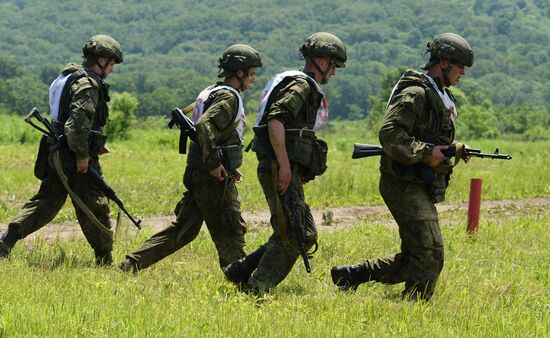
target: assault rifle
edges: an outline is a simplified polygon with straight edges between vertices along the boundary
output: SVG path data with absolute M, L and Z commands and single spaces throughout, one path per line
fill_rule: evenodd
M 302 217 L 298 211 L 298 206 L 295 199 L 290 186 L 283 195 L 283 205 L 288 215 L 290 229 L 295 235 L 297 239 L 298 247 L 305 266 L 307 272 L 310 273 L 311 271 L 311 267 L 309 261 L 309 257 L 305 249 L 304 245 L 305 241 L 303 229 L 303 221 Z
M 355 143 L 352 158 L 355 159 L 366 157 L 377 156 L 385 154 L 385 153 L 382 147 L 377 145 Z M 493 154 L 482 153 L 480 149 L 471 148 L 467 147 L 462 147 L 460 157 L 464 158 L 467 157 L 473 157 L 486 158 L 506 160 L 511 160 L 513 156 L 506 154 L 500 154 L 498 147 Z M 457 150 L 457 144 L 450 144 L 447 149 L 442 150 L 442 153 L 447 157 L 451 157 L 456 156 Z M 428 143 L 426 143 L 432 147 L 436 145 Z
M 187 144 L 187 138 L 191 139 L 193 142 L 197 143 L 197 136 L 195 127 L 193 122 L 185 114 L 180 108 L 173 108 L 171 112 L 171 119 L 168 126 L 171 130 L 175 124 L 180 130 L 179 153 L 182 154 L 186 154 Z
M 281 197 L 283 207 L 287 212 L 289 223 L 289 228 L 294 234 L 296 238 L 301 257 L 302 257 L 307 272 L 311 273 L 311 267 L 309 261 L 309 256 L 305 249 L 305 240 L 303 226 L 304 221 L 298 210 L 299 207 L 290 187 L 288 187 L 285 193 Z M 267 125 L 261 125 L 263 126 L 254 127 L 253 130 L 255 134 L 255 142 L 260 142 L 262 147 L 266 152 L 272 161 L 276 161 L 276 157 L 269 136 Z M 271 170 L 274 170 L 273 166 Z
M 117 204 L 117 205 L 128 217 L 137 228 L 141 230 L 141 217 L 135 220 L 125 208 L 123 202 L 118 197 L 114 191 L 106 182 L 95 168 L 89 165 L 87 174 L 106 196 L 108 198 Z M 59 145 L 62 141 L 62 136 L 58 136 L 50 122 L 47 119 L 43 118 L 41 114 L 35 106 L 24 119 L 24 120 L 32 126 L 46 135 L 56 140 Z M 33 123 L 32 118 L 36 118 L 46 129 L 46 130 Z M 73 160 L 69 167 L 70 171 L 76 171 L 76 163 Z

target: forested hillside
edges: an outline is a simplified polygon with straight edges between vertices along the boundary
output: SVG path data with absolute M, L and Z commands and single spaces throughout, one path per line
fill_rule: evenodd
M 166 114 L 170 107 L 183 105 L 192 101 L 203 86 L 215 81 L 217 60 L 224 48 L 233 43 L 247 43 L 257 48 L 264 58 L 264 68 L 260 70 L 257 84 L 245 95 L 248 111 L 256 110 L 258 94 L 269 77 L 282 70 L 302 66 L 296 49 L 314 31 L 329 31 L 339 36 L 348 45 L 348 68 L 341 70 L 326 88 L 333 118 L 354 119 L 366 117 L 370 110 L 385 99 L 388 84 L 393 82 L 399 67 L 418 67 L 427 57 L 421 55 L 427 42 L 436 34 L 447 31 L 459 33 L 469 41 L 475 51 L 475 62 L 457 88 L 465 94 L 466 104 L 489 113 L 499 122 L 505 109 L 512 114 L 519 111 L 535 111 L 536 119 L 548 124 L 550 89 L 550 3 L 546 0 L 454 0 L 442 2 L 423 0 L 360 0 L 340 1 L 316 0 L 304 1 L 282 0 L 270 1 L 266 0 L 216 1 L 212 0 L 104 1 L 95 0 L 85 1 L 13 0 L 0 2 L 0 111 L 23 114 L 34 105 L 47 109 L 47 86 L 67 62 L 80 62 L 80 48 L 89 37 L 99 33 L 113 35 L 121 44 L 125 52 L 125 62 L 117 67 L 109 81 L 114 91 L 134 93 L 139 102 L 136 112 L 138 116 Z

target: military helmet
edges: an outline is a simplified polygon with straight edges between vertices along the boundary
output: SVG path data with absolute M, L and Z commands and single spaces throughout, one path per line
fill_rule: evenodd
M 474 57 L 473 51 L 468 42 L 462 36 L 452 33 L 444 33 L 435 37 L 432 41 L 428 42 L 426 52 L 430 52 L 430 58 L 429 62 L 422 66 L 423 69 L 428 69 L 440 59 L 447 59 L 455 62 L 459 62 L 470 68 L 473 65 Z
M 220 77 L 227 76 L 239 70 L 244 70 L 253 67 L 262 67 L 262 62 L 261 57 L 258 51 L 248 45 L 242 44 L 235 44 L 228 47 L 223 53 L 221 57 L 218 61 L 218 66 L 222 71 L 219 75 Z
M 339 68 L 344 68 L 347 58 L 346 47 L 340 39 L 331 33 L 321 32 L 317 32 L 310 36 L 299 49 L 300 53 L 305 57 L 331 57 L 335 63 L 335 66 Z
M 123 63 L 123 54 L 122 49 L 119 43 L 113 38 L 109 36 L 105 35 L 95 35 L 89 39 L 82 49 L 83 54 L 86 59 L 91 56 L 100 57 L 106 57 L 115 59 L 116 63 Z

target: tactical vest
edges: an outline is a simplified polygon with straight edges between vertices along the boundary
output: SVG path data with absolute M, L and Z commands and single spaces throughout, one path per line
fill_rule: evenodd
M 260 108 L 256 122 L 257 126 L 262 126 L 267 129 L 265 112 L 269 111 L 273 103 L 277 98 L 281 90 L 289 86 L 298 77 L 305 78 L 311 88 L 309 96 L 304 106 L 305 109 L 304 114 L 300 114 L 285 122 L 285 144 L 289 161 L 300 166 L 299 172 L 304 180 L 310 180 L 317 176 L 323 174 L 326 169 L 326 159 L 328 148 L 326 142 L 317 138 L 315 132 L 328 117 L 328 107 L 324 94 L 314 80 L 302 72 L 291 72 L 296 74 L 285 76 L 285 73 L 279 74 L 283 76 L 282 80 L 269 91 L 263 90 Z M 260 160 L 267 158 L 269 152 L 264 149 L 266 142 L 261 142 L 257 139 L 259 136 L 255 135 L 252 148 L 257 154 Z M 268 82 L 266 88 L 270 87 Z
M 244 124 L 240 116 L 242 114 L 244 117 L 244 109 L 242 106 L 242 101 L 237 92 L 228 90 L 237 97 L 239 104 L 234 122 L 227 127 L 220 135 L 217 146 L 218 155 L 227 173 L 229 174 L 233 172 L 241 166 L 243 161 L 243 157 L 242 150 L 243 146 L 241 134 L 238 127 L 242 124 L 242 131 L 244 134 Z M 189 153 L 187 159 L 187 164 L 196 169 L 200 170 L 209 171 L 203 162 L 201 146 L 191 140 L 189 148 Z M 215 90 L 210 93 L 202 106 L 202 112 L 206 112 L 216 97 L 218 90 Z M 227 143 L 227 140 L 237 138 L 230 136 L 235 133 L 239 134 L 239 143 L 231 144 Z
M 60 74 L 52 83 L 50 87 L 50 112 L 52 123 L 58 137 L 64 135 L 64 125 L 70 115 L 70 107 L 71 101 L 70 88 L 75 82 L 84 77 L 90 77 L 98 83 L 99 87 L 99 95 L 94 117 L 94 121 L 90 135 L 89 141 L 90 149 L 90 155 L 95 157 L 98 151 L 104 147 L 105 143 L 105 137 L 102 133 L 102 129 L 106 123 L 108 116 L 108 106 L 107 104 L 110 100 L 108 87 L 101 78 L 93 72 L 89 72 L 84 69 L 79 69 L 67 75 Z
M 424 119 L 412 132 L 411 136 L 420 141 L 438 145 L 446 145 L 450 144 L 454 141 L 455 133 L 455 126 L 451 117 L 451 113 L 445 106 L 436 90 L 427 78 L 421 78 L 428 75 L 421 74 L 415 71 L 406 71 L 395 87 L 388 101 L 388 107 L 391 105 L 392 98 L 408 87 L 415 86 L 422 88 L 424 91 L 425 102 Z M 380 158 L 380 170 L 383 172 L 389 172 L 393 175 L 402 180 L 412 182 L 429 184 L 434 202 L 439 202 L 444 200 L 445 192 L 452 170 L 444 167 L 434 170 L 422 163 L 418 163 L 413 165 L 405 165 L 384 155 Z M 453 101 L 454 98 L 448 89 L 445 90 Z

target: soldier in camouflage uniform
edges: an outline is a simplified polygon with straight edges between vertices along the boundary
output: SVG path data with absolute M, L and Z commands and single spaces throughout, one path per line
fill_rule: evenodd
M 407 70 L 396 85 L 389 99 L 384 120 L 379 133 L 379 138 L 386 154 L 381 159 L 381 175 L 379 187 L 382 197 L 398 224 L 401 241 L 401 252 L 355 265 L 333 267 L 331 271 L 333 282 L 343 290 L 354 289 L 363 282 L 374 281 L 390 284 L 405 282 L 403 297 L 412 300 L 429 300 L 433 294 L 438 277 L 443 268 L 444 248 L 435 203 L 443 201 L 450 176 L 449 160 L 441 151 L 454 142 L 457 111 L 449 86 L 457 84 L 461 76 L 465 74 L 465 67 L 471 67 L 474 59 L 473 52 L 467 41 L 458 35 L 444 32 L 428 44 L 429 61 L 421 67 L 426 73 Z
M 56 80 L 50 85 L 50 110 L 52 123 L 58 136 L 63 135 L 59 150 L 50 152 L 44 163 L 49 163 L 43 176 L 39 177 L 42 181 L 38 193 L 28 201 L 0 238 L 0 257 L 6 257 L 17 241 L 40 229 L 54 218 L 66 201 L 68 191 L 59 178 L 67 177 L 69 190 L 77 196 L 71 195 L 80 226 L 86 238 L 94 250 L 97 265 L 110 265 L 112 261 L 111 254 L 113 242 L 110 226 L 108 200 L 105 195 L 86 174 L 89 167 L 93 167 L 101 173 L 98 156 L 109 152 L 102 131 L 108 116 L 107 102 L 109 101 L 108 88 L 104 81 L 112 71 L 115 65 L 123 61 L 122 49 L 116 40 L 106 35 L 95 35 L 82 48 L 84 60 L 83 66 L 69 63 Z M 54 169 L 53 160 L 57 155 L 67 167 L 77 168 L 60 172 Z M 90 218 L 85 211 L 93 213 Z
M 306 251 L 317 245 L 317 230 L 310 210 L 305 201 L 303 184 L 326 170 L 326 157 L 320 160 L 312 154 L 317 150 L 318 140 L 315 135 L 316 131 L 328 117 L 328 110 L 326 97 L 318 84 L 326 84 L 336 73 L 336 67 L 344 67 L 347 58 L 345 46 L 340 39 L 330 33 L 318 32 L 309 37 L 301 47 L 300 52 L 306 63 L 303 71 L 288 71 L 277 75 L 270 80 L 262 93 L 256 126 L 267 126 L 269 136 L 262 143 L 257 133 L 254 143 L 254 149 L 259 160 L 257 174 L 270 210 L 273 233 L 266 244 L 249 256 L 226 267 L 224 271 L 230 281 L 240 284 L 248 291 L 257 292 L 268 291 L 283 281 L 289 273 L 300 255 L 295 234 L 289 230 L 289 215 L 287 209 L 280 209 L 282 197 L 289 188 L 295 199 L 294 209 L 303 221 L 302 228 Z M 273 148 L 275 158 L 270 158 L 267 148 Z M 324 167 L 320 172 L 313 167 Z
M 193 110 L 193 117 L 198 137 L 198 144 L 191 141 L 184 178 L 184 183 L 187 190 L 175 209 L 176 222 L 151 237 L 136 251 L 126 256 L 126 260 L 119 267 L 124 271 L 137 271 L 148 267 L 180 249 L 195 239 L 199 233 L 204 219 L 218 253 L 220 266 L 224 266 L 246 255 L 243 249 L 245 242 L 244 237 L 246 230 L 245 223 L 241 216 L 238 193 L 235 183 L 241 181 L 241 174 L 238 169 L 242 162 L 242 149 L 245 118 L 243 102 L 238 92 L 246 90 L 251 83 L 255 81 L 256 68 L 262 66 L 260 54 L 250 46 L 240 44 L 227 47 L 219 61 L 220 75 L 224 81 L 208 87 L 199 94 Z

